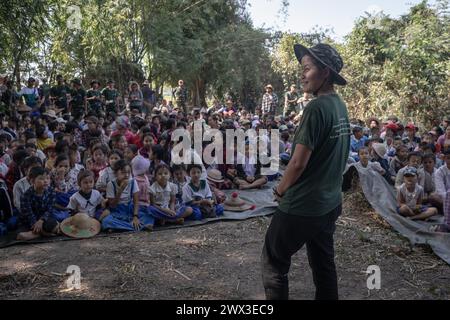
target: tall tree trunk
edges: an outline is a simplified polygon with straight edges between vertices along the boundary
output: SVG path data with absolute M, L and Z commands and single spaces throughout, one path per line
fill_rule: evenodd
M 18 90 L 20 90 L 21 86 L 20 68 L 20 57 L 15 57 L 15 59 L 13 75 L 16 80 L 16 85 Z
M 192 90 L 192 102 L 195 107 L 207 107 L 206 100 L 206 84 L 204 80 L 200 78 L 198 78 L 195 82 L 194 88 Z

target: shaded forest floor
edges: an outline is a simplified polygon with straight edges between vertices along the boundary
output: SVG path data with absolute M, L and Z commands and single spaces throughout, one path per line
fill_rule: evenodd
M 243 299 L 264 299 L 259 260 L 265 233 L 271 218 L 264 217 L 238 222 L 222 222 L 195 227 L 136 234 L 125 234 L 79 241 L 69 241 L 12 247 L 0 250 L 0 299 Z M 450 267 L 431 252 L 430 248 L 423 246 L 411 247 L 408 242 L 386 224 L 369 206 L 361 193 L 345 194 L 344 211 L 339 220 L 335 237 L 340 299 L 450 299 Z M 303 249 L 293 257 L 290 278 L 291 299 L 313 299 L 314 288 L 305 250 Z M 65 273 L 68 265 L 78 265 L 81 269 L 81 290 L 68 291 L 66 285 L 68 277 Z M 369 265 L 378 265 L 381 269 L 381 290 L 368 290 L 366 284 L 367 275 L 365 271 Z

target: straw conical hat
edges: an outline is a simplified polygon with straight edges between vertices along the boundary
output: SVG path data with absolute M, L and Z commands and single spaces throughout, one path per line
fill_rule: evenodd
M 63 234 L 70 237 L 75 238 L 88 238 L 92 237 L 96 235 L 100 232 L 101 228 L 100 222 L 90 217 L 84 213 L 79 213 L 74 216 L 66 219 L 62 222 L 60 228 Z
M 234 211 L 239 212 L 246 211 L 252 209 L 254 209 L 254 206 L 248 203 L 240 198 L 238 192 L 233 192 L 230 199 L 229 197 L 224 203 L 224 210 L 229 211 Z

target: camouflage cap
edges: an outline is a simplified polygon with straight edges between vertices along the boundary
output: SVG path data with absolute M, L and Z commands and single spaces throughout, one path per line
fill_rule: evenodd
M 295 44 L 294 49 L 296 56 L 299 62 L 300 62 L 305 55 L 309 55 L 316 59 L 320 63 L 324 66 L 330 69 L 334 76 L 334 82 L 339 85 L 346 85 L 347 81 L 339 74 L 342 69 L 344 65 L 343 61 L 340 55 L 335 48 L 327 44 L 320 43 L 310 49 L 300 44 Z

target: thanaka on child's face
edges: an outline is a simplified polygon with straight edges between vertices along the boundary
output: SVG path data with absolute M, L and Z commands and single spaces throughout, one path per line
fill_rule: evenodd
M 121 170 L 117 171 L 116 176 L 116 177 L 119 182 L 128 181 L 130 181 L 129 180 L 131 176 L 131 168 L 128 166 L 127 166 Z
M 115 163 L 119 160 L 120 160 L 120 157 L 116 154 L 112 154 L 111 156 L 110 154 L 108 161 L 109 159 L 109 164 L 112 168 L 113 167 Z
M 190 176 L 193 183 L 198 183 L 200 180 L 202 172 L 199 168 L 194 168 L 190 170 Z
M 95 163 L 100 164 L 104 163 L 106 159 L 106 155 L 104 154 L 102 150 L 98 149 L 96 150 L 95 150 L 93 155 L 93 159 Z
M 80 188 L 82 192 L 87 194 L 87 193 L 91 192 L 94 186 L 94 178 L 91 176 L 90 176 L 83 178 L 80 182 Z
M 156 174 L 156 181 L 162 186 L 166 184 L 169 181 L 170 177 L 170 171 L 166 168 L 165 168 L 158 170 L 158 172 Z
M 415 167 L 417 170 L 421 164 L 421 158 L 416 156 L 411 156 L 408 163 L 409 163 L 409 166 Z
M 173 173 L 173 174 L 176 181 L 180 182 L 184 182 L 185 178 L 185 174 L 186 175 L 184 170 L 178 170 Z
M 56 168 L 57 172 L 62 174 L 65 175 L 69 172 L 70 168 L 70 164 L 69 160 L 64 160 L 60 162 L 59 162 Z
M 146 136 L 145 138 L 144 136 L 143 144 L 144 148 L 147 148 L 145 149 L 150 150 L 154 143 L 154 141 L 152 137 L 148 136 Z
M 394 140 L 393 145 L 394 148 L 398 148 L 404 143 L 400 140 Z
M 119 140 L 118 140 L 116 145 L 117 149 L 125 151 L 128 145 L 126 138 L 123 136 L 121 136 Z
M 406 186 L 406 187 L 411 189 L 416 185 L 417 181 L 417 177 L 415 176 L 404 176 L 404 182 Z
M 397 153 L 397 157 L 401 160 L 405 160 L 407 157 L 408 152 L 406 148 L 402 148 L 400 149 L 399 149 Z
M 93 131 L 96 130 L 97 126 L 98 125 L 94 122 L 90 121 L 87 122 L 88 128 L 89 131 Z
M 41 191 L 47 189 L 50 185 L 50 178 L 48 174 L 44 174 L 35 178 L 32 182 L 35 190 L 37 190 Z
M 424 170 L 431 173 L 431 171 L 432 173 L 435 166 L 435 161 L 432 161 L 434 160 L 430 158 L 426 158 L 423 163 Z
M 358 153 L 359 157 L 360 157 L 360 161 L 363 166 L 366 167 L 368 164 L 370 157 L 368 149 L 360 149 Z
M 134 157 L 135 156 L 131 149 L 130 148 L 126 148 L 124 155 L 125 159 L 127 159 L 130 163 L 131 161 Z

